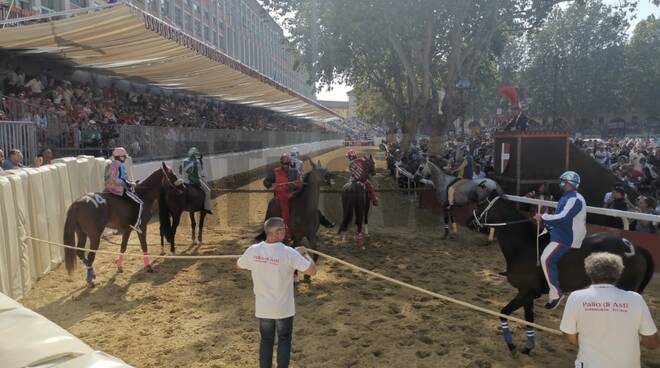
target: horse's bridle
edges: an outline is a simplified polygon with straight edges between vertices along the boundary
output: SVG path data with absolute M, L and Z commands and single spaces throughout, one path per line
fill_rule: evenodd
M 488 204 L 478 217 L 476 211 L 477 209 L 473 210 L 473 215 L 476 225 L 481 228 L 488 227 L 500 227 L 513 225 L 532 221 L 532 219 L 515 220 L 515 221 L 496 223 L 488 223 L 487 221 L 488 212 L 501 197 L 499 195 L 491 200 L 487 198 L 485 199 L 488 203 Z M 480 222 L 483 220 L 485 222 Z

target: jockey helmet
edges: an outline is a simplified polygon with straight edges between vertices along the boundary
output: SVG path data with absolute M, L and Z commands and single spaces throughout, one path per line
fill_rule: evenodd
M 191 147 L 188 152 L 188 156 L 191 158 L 196 157 L 202 156 L 201 155 L 199 151 L 196 147 Z
M 572 171 L 565 171 L 560 177 L 560 188 L 564 188 L 567 183 L 570 183 L 576 190 L 579 186 L 581 181 L 580 177 L 576 172 Z
M 347 153 L 347 155 L 348 159 L 352 160 L 357 158 L 357 153 L 352 149 L 350 149 Z
M 290 152 L 290 156 L 294 158 L 299 158 L 300 154 L 299 155 L 299 151 L 297 147 L 293 147 Z
M 285 165 L 291 166 L 291 160 L 290 156 L 286 154 L 282 154 L 280 158 L 280 164 Z
M 117 147 L 113 150 L 112 155 L 113 157 L 119 159 L 120 159 L 123 161 L 127 156 L 127 151 L 122 147 Z

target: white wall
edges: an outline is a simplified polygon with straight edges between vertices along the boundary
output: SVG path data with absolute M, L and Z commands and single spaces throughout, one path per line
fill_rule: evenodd
M 322 142 L 304 143 L 295 145 L 263 149 L 234 153 L 223 154 L 204 157 L 204 167 L 207 181 L 213 181 L 244 172 L 262 167 L 278 162 L 280 156 L 284 153 L 289 153 L 292 148 L 296 147 L 301 155 L 305 155 L 332 148 L 343 146 L 343 140 L 331 140 Z M 153 161 L 133 165 L 133 177 L 137 180 L 143 180 L 155 171 L 159 169 L 162 161 Z M 182 159 L 165 160 L 164 162 L 176 171 Z

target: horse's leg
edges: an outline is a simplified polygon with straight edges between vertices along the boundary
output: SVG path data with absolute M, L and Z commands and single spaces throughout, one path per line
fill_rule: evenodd
M 76 247 L 80 249 L 76 251 L 76 253 L 79 259 L 86 265 L 87 263 L 87 258 L 85 255 L 85 251 L 84 251 L 87 238 L 87 234 L 82 231 L 78 231 L 76 232 L 77 236 L 77 243 Z
M 93 267 L 93 263 L 95 259 L 96 251 L 99 247 L 102 230 L 97 234 L 90 235 L 90 251 L 86 259 L 86 263 L 87 269 L 86 277 L 87 287 L 94 287 L 94 280 L 96 277 Z
M 526 346 L 521 352 L 526 355 L 530 355 L 531 351 L 535 346 L 535 331 L 534 327 L 526 326 L 527 341 Z M 533 307 L 534 309 L 533 299 L 524 305 L 525 320 L 532 323 L 534 322 L 534 312 Z
M 357 203 L 355 207 L 355 212 L 357 231 L 357 243 L 359 247 L 363 250 L 365 249 L 364 244 L 364 235 L 362 231 L 363 224 L 364 218 L 364 203 Z
M 170 251 L 171 255 L 175 255 L 176 253 L 175 242 L 177 229 L 180 223 L 182 212 L 180 212 L 173 216 L 172 223 L 172 241 L 170 247 Z
M 124 259 L 124 255 L 126 251 L 127 247 L 127 243 L 130 237 L 131 230 L 130 232 L 130 230 L 123 232 L 120 248 L 120 254 L 116 260 L 115 262 L 117 267 L 117 272 L 122 273 L 123 271 Z
M 307 236 L 309 245 L 308 243 L 310 249 L 316 250 L 317 239 L 316 238 L 316 234 L 313 234 L 315 235 Z M 311 278 L 310 276 L 305 274 L 303 280 L 306 284 L 311 282 Z M 311 255 L 312 260 L 316 263 L 318 262 L 319 257 L 316 253 Z
M 443 212 L 443 239 L 445 239 L 445 240 L 449 238 L 449 216 L 448 211 L 446 208 Z
M 153 268 L 152 268 L 148 252 L 146 237 L 147 232 L 146 229 L 146 225 L 143 225 L 143 229 L 142 233 L 138 234 L 142 252 L 143 252 L 143 262 L 144 266 L 147 270 L 147 272 L 154 272 Z
M 458 231 L 457 226 L 454 220 L 454 217 L 452 211 L 452 207 L 450 206 L 447 211 L 449 220 L 451 225 L 451 231 L 450 236 L 453 240 L 454 239 L 457 237 L 457 233 Z
M 200 214 L 199 226 L 199 230 L 198 239 L 199 245 L 202 245 L 202 240 L 203 238 L 202 233 L 203 235 L 203 230 L 206 213 L 205 211 L 201 211 Z
M 342 223 L 339 229 L 338 233 L 342 235 L 342 242 L 345 242 L 346 238 L 345 232 L 346 232 L 351 221 L 353 216 L 353 206 L 350 199 L 348 197 L 350 193 L 343 192 L 342 195 L 342 202 L 343 218 Z
M 189 214 L 191 225 L 192 231 L 191 229 L 192 235 L 192 244 L 195 245 L 196 243 L 196 239 L 195 235 L 196 231 L 196 225 L 194 213 L 192 210 Z
M 524 305 L 528 303 L 528 296 L 519 291 L 515 298 L 509 302 L 506 306 L 501 309 L 501 314 L 509 315 Z M 516 353 L 515 346 L 513 343 L 513 339 L 509 327 L 508 320 L 504 318 L 500 318 L 501 325 L 502 329 L 502 334 L 505 341 L 511 353 L 514 354 Z
M 368 225 L 368 217 L 371 203 L 369 197 L 368 199 L 368 195 L 365 202 L 364 218 L 364 222 L 363 231 L 365 236 L 369 236 Z

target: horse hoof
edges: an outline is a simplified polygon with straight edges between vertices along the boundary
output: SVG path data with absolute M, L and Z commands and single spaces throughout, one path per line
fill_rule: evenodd
M 118 267 L 117 269 L 117 273 L 123 273 L 124 271 L 122 267 Z
M 311 277 L 307 275 L 305 275 L 302 282 L 307 283 L 305 284 L 310 284 L 311 282 Z
M 517 352 L 516 346 L 513 344 L 507 344 L 509 351 L 510 349 L 511 354 L 515 356 Z
M 160 254 L 160 256 L 164 256 L 166 253 L 163 251 L 161 251 Z
M 146 269 L 147 272 L 150 273 L 155 273 L 155 270 L 150 266 L 149 265 Z
M 526 347 L 520 351 L 523 354 L 530 356 L 532 350 L 527 347 Z

